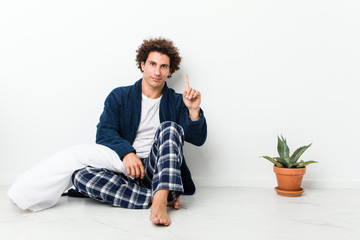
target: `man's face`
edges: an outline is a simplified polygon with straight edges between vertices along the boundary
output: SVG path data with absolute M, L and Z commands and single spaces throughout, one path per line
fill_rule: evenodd
M 150 52 L 147 59 L 145 63 L 143 62 L 141 63 L 141 67 L 143 71 L 143 76 L 144 84 L 153 89 L 161 89 L 165 86 L 165 82 L 170 73 L 170 59 L 167 55 L 159 53 L 160 52 Z

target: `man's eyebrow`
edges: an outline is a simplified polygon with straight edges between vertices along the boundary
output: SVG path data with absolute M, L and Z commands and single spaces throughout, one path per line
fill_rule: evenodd
M 150 60 L 149 59 L 149 63 L 152 64 L 156 64 L 157 66 L 158 63 L 154 61 Z M 163 66 L 169 67 L 169 64 L 164 64 L 166 63 L 160 65 Z

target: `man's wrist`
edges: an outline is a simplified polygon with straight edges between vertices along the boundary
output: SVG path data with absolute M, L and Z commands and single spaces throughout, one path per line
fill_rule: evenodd
M 200 118 L 200 108 L 196 108 L 198 109 L 189 109 L 189 116 L 192 121 L 196 121 L 197 120 Z
M 126 154 L 122 157 L 122 161 L 123 160 L 127 157 L 133 154 L 137 155 L 135 153 L 135 152 L 130 152 Z

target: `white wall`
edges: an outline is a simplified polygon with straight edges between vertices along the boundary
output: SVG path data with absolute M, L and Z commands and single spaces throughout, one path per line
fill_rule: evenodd
M 198 185 L 217 185 L 273 187 L 276 183 L 271 164 L 258 157 L 262 155 L 276 155 L 276 136 L 281 133 L 287 138 L 291 149 L 313 142 L 312 146 L 304 155 L 304 160 L 316 160 L 321 163 L 308 167 L 305 182 L 307 187 L 360 187 L 359 137 L 360 133 L 359 97 L 360 35 L 360 4 L 356 1 L 289 1 L 243 0 L 193 1 L 146 0 L 142 1 L 1 1 L 0 6 L 0 183 L 9 184 L 24 171 L 56 151 L 77 144 L 94 142 L 96 126 L 106 96 L 114 87 L 131 84 L 142 76 L 135 64 L 135 50 L 144 38 L 162 36 L 172 39 L 179 48 L 183 57 L 182 69 L 169 80 L 169 85 L 182 92 L 184 74 L 188 72 L 191 85 L 202 92 L 203 106 L 208 122 L 208 140 L 202 148 L 186 145 L 186 155 L 194 177 Z

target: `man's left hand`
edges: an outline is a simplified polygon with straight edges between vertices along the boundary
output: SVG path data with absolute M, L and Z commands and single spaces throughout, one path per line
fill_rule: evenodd
M 200 92 L 196 90 L 191 88 L 189 85 L 188 75 L 186 73 L 184 82 L 185 84 L 185 89 L 183 93 L 183 99 L 184 103 L 189 110 L 189 115 L 192 121 L 193 120 L 194 121 L 199 119 L 200 115 L 200 108 L 201 98 L 201 94 Z

